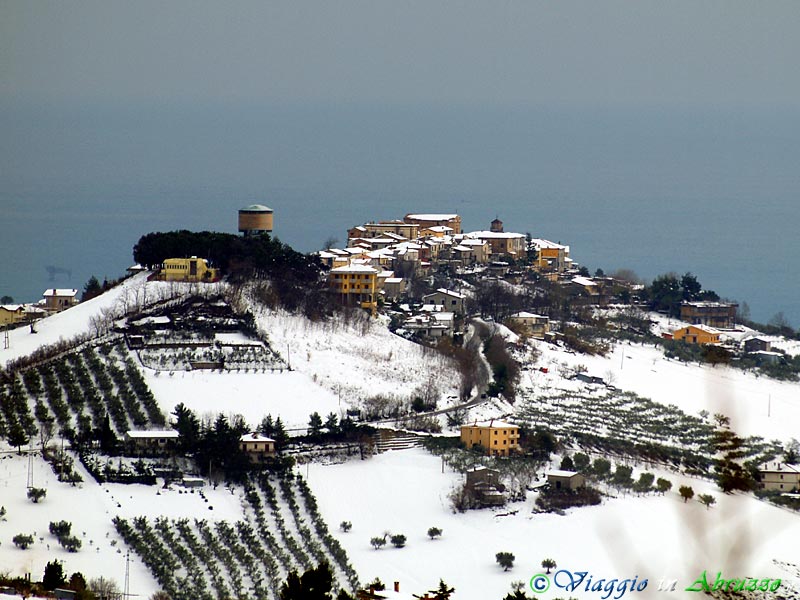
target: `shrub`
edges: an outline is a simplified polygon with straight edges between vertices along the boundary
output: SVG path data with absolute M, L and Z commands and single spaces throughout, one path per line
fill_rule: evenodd
M 402 534 L 396 534 L 392 535 L 390 539 L 392 544 L 397 548 L 401 548 L 405 546 L 406 540 L 406 536 Z
M 46 490 L 41 488 L 30 488 L 27 493 L 27 496 L 32 502 L 37 503 L 46 496 Z
M 340 527 L 341 531 L 345 532 L 349 532 L 352 528 L 352 523 L 348 521 L 343 521 L 340 523 Z
M 58 538 L 60 543 L 68 552 L 77 552 L 81 548 L 82 544 L 81 540 L 75 536 L 66 536 Z
M 506 571 L 512 568 L 514 563 L 515 557 L 513 553 L 507 552 L 498 552 L 496 555 L 496 562 Z
M 69 536 L 71 532 L 71 523 L 63 520 L 56 522 L 50 522 L 49 526 L 49 530 L 51 534 L 60 539 Z
M 373 548 L 377 550 L 378 549 L 386 544 L 386 538 L 384 537 L 375 537 L 371 538 L 370 543 L 373 547 Z
M 429 527 L 427 534 L 431 540 L 442 535 L 442 530 L 439 528 L 435 527 L 431 527 L 430 529 Z
M 16 534 L 12 540 L 15 545 L 21 549 L 24 550 L 31 546 L 34 542 L 33 536 L 29 535 L 21 534 Z

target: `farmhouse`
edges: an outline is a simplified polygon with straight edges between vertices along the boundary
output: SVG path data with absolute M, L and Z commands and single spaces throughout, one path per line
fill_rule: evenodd
M 776 461 L 771 461 L 762 465 L 759 469 L 760 488 L 765 490 L 780 491 L 795 491 L 800 490 L 800 466 L 783 463 Z
M 178 431 L 170 429 L 168 430 L 130 430 L 125 434 L 125 439 L 127 444 L 133 451 L 149 455 L 158 455 L 169 454 L 174 448 L 179 436 Z
M 71 307 L 78 303 L 77 295 L 78 289 L 47 289 L 43 294 L 45 302 L 45 309 L 49 312 L 59 312 Z
M 680 316 L 681 320 L 697 325 L 704 325 L 710 327 L 722 329 L 730 329 L 734 327 L 736 312 L 739 305 L 735 303 L 700 301 L 693 302 L 682 302 L 680 309 Z
M 469 449 L 476 445 L 483 447 L 488 455 L 495 456 L 507 456 L 513 451 L 519 450 L 519 427 L 505 422 L 492 420 L 486 425 L 473 424 L 461 426 L 461 440 L 465 445 Z
M 511 315 L 508 319 L 509 323 L 513 324 L 525 329 L 532 337 L 539 339 L 544 339 L 549 330 L 549 317 L 522 311 Z
M 275 455 L 275 440 L 255 432 L 241 436 L 239 446 L 241 450 L 247 454 L 251 463 L 257 463 L 262 462 L 267 458 Z
M 672 339 L 687 342 L 685 343 L 702 345 L 707 344 L 716 344 L 720 342 L 720 334 L 717 330 L 701 325 L 692 325 L 676 330 L 672 334 Z

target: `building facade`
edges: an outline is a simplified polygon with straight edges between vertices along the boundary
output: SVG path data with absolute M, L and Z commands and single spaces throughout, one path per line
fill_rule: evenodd
M 685 343 L 702 345 L 707 344 L 716 344 L 720 343 L 720 332 L 701 325 L 691 325 L 677 330 L 672 333 L 672 339 L 687 342 Z
M 732 329 L 735 325 L 738 304 L 734 303 L 716 302 L 699 301 L 695 302 L 682 302 L 680 309 L 680 320 L 697 325 L 703 325 L 719 329 Z
M 165 281 L 198 282 L 211 282 L 217 280 L 218 276 L 217 270 L 208 266 L 208 260 L 194 256 L 190 258 L 175 258 L 165 259 L 161 272 L 161 279 Z
M 79 290 L 75 289 L 47 289 L 43 295 L 45 302 L 45 309 L 49 312 L 59 312 L 67 309 L 77 304 L 78 300 L 77 295 Z
M 800 490 L 800 467 L 776 461 L 771 461 L 761 466 L 759 470 L 760 488 L 766 490 L 791 492 Z
M 238 230 L 245 237 L 266 233 L 271 234 L 273 230 L 273 209 L 259 204 L 254 204 L 238 210 Z
M 340 303 L 345 306 L 359 306 L 369 310 L 374 313 L 377 309 L 378 279 L 379 270 L 367 265 L 352 264 L 334 268 L 329 273 L 329 289 L 337 298 Z
M 519 449 L 519 427 L 505 422 L 492 420 L 489 424 L 483 425 L 474 424 L 461 426 L 461 441 L 469 449 L 476 445 L 483 447 L 488 455 L 495 456 L 506 456 Z

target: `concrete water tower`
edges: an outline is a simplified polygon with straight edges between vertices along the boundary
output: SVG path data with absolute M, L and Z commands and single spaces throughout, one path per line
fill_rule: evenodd
M 254 204 L 238 210 L 238 228 L 239 232 L 246 236 L 258 235 L 264 233 L 271 234 L 273 229 L 273 209 L 259 204 Z

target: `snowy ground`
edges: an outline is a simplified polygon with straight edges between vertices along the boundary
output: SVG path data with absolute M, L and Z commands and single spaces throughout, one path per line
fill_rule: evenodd
M 385 582 L 401 581 L 401 589 L 419 594 L 436 586 L 440 577 L 456 589 L 455 598 L 470 600 L 499 600 L 508 592 L 512 581 L 526 581 L 541 571 L 540 562 L 547 557 L 555 559 L 560 569 L 590 572 L 595 578 L 648 578 L 648 589 L 636 595 L 642 598 L 665 597 L 654 593 L 660 578 L 678 579 L 678 590 L 687 587 L 704 571 L 722 571 L 727 578 L 749 576 L 784 578 L 794 576 L 775 565 L 772 560 L 797 562 L 797 515 L 742 495 L 723 496 L 711 482 L 658 472 L 673 482 L 673 490 L 664 496 L 626 497 L 605 500 L 601 506 L 569 510 L 566 516 L 531 514 L 535 493 L 524 503 L 516 503 L 496 511 L 488 509 L 454 515 L 447 499 L 448 491 L 462 478 L 448 469 L 443 474 L 441 460 L 420 449 L 388 452 L 367 461 L 355 461 L 338 465 L 311 465 L 308 479 L 329 524 L 352 521 L 352 531 L 337 535 L 363 579 L 378 577 Z M 695 500 L 684 505 L 676 490 L 681 484 L 692 485 L 696 495 L 706 492 L 715 496 L 718 503 L 708 510 Z M 388 546 L 375 551 L 368 541 L 386 532 L 406 534 L 408 541 L 404 549 Z M 554 587 L 539 598 L 569 597 L 600 598 L 598 593 L 575 591 L 569 594 Z M 504 572 L 495 562 L 496 552 L 509 551 L 517 557 L 512 571 Z M 425 533 L 433 526 L 443 529 L 442 539 L 430 541 Z M 685 596 L 679 591 L 669 595 L 678 599 Z
M 63 562 L 67 575 L 79 570 L 88 579 L 101 576 L 115 580 L 122 588 L 125 577 L 125 546 L 115 531 L 111 520 L 118 515 L 129 518 L 145 515 L 149 517 L 161 515 L 177 518 L 187 517 L 235 521 L 241 517 L 240 497 L 221 487 L 215 490 L 209 486 L 202 488 L 209 502 L 205 503 L 197 492 L 192 493 L 179 487 L 165 490 L 158 486 L 112 484 L 97 484 L 76 460 L 76 467 L 84 481 L 76 487 L 58 481 L 47 463 L 36 457 L 32 462 L 34 486 L 47 489 L 47 496 L 36 505 L 27 498 L 28 458 L 5 452 L 0 457 L 0 504 L 7 509 L 6 521 L 0 521 L 0 572 L 8 571 L 13 576 L 22 576 L 30 572 L 33 580 L 41 580 L 47 562 L 56 559 Z M 160 589 L 146 568 L 132 552 L 131 557 L 131 592 L 146 597 Z M 49 532 L 49 522 L 64 520 L 72 522 L 72 533 L 82 540 L 82 548 L 76 553 L 68 553 Z M 32 534 L 36 542 L 26 550 L 19 550 L 11 540 L 17 533 Z
M 532 369 L 523 375 L 521 384 L 532 388 L 535 393 L 572 386 L 584 386 L 579 382 L 567 382 L 562 375 L 561 365 L 573 367 L 579 365 L 587 367 L 587 374 L 602 377 L 622 390 L 631 391 L 665 405 L 674 404 L 685 412 L 695 416 L 704 409 L 711 414 L 721 413 L 731 418 L 731 428 L 741 436 L 759 435 L 768 440 L 777 439 L 784 441 L 800 437 L 800 383 L 782 382 L 724 366 L 716 367 L 685 363 L 665 358 L 658 348 L 626 343 L 614 346 L 611 352 L 605 357 L 574 354 L 545 343 L 538 343 L 543 355 L 535 366 L 548 368 L 547 374 Z
M 276 419 L 279 415 L 287 429 L 307 428 L 310 413 L 317 412 L 324 418 L 332 412 L 338 415 L 348 408 L 344 402 L 340 403 L 336 395 L 313 382 L 304 372 L 242 373 L 200 371 L 175 371 L 172 376 L 165 372 L 158 373 L 150 369 L 142 368 L 147 383 L 165 413 L 170 414 L 181 401 L 201 418 L 207 415 L 214 417 L 219 413 L 229 416 L 237 414 L 242 415 L 251 427 L 256 428 L 263 417 L 270 413 Z

